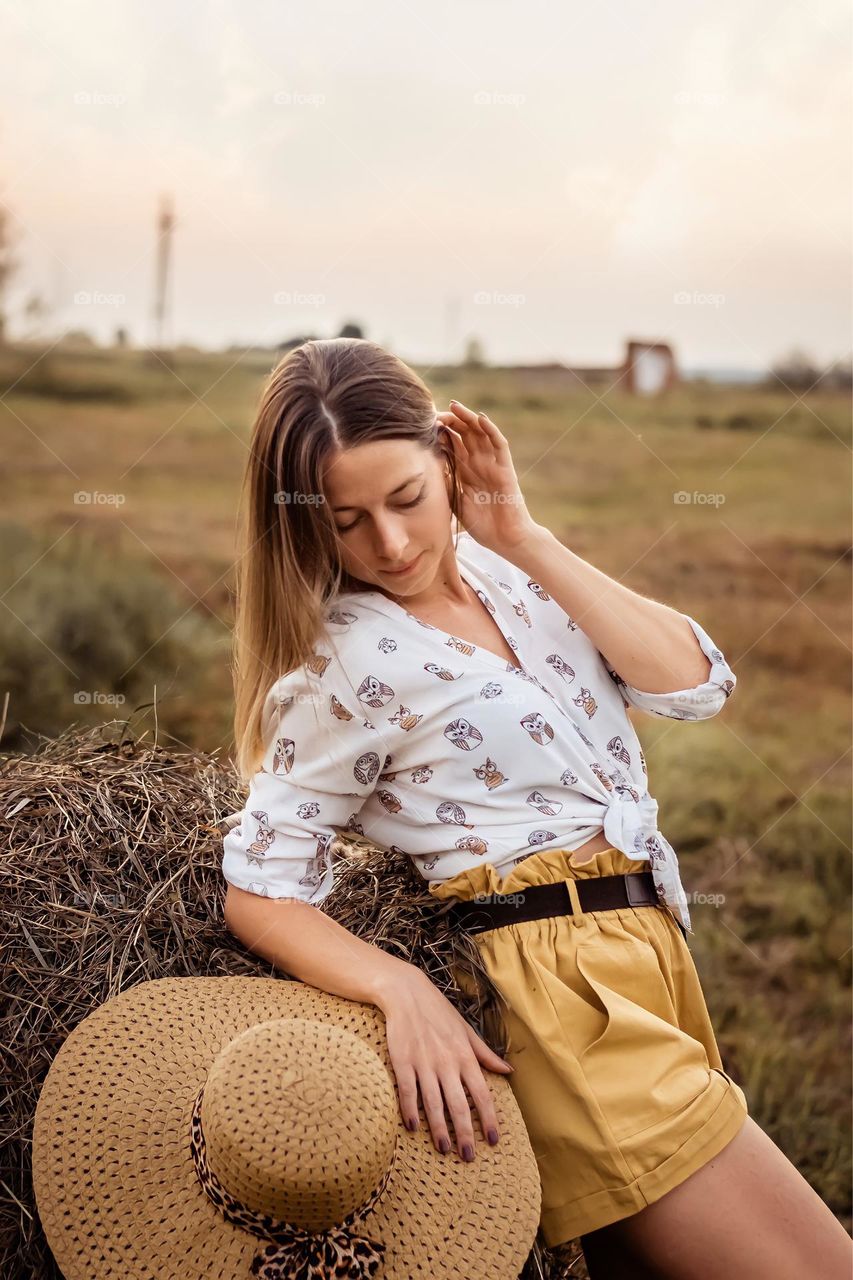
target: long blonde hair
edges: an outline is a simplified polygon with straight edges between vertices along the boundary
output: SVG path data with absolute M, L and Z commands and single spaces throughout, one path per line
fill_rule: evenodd
M 267 694 L 277 679 L 306 662 L 324 629 L 324 613 L 329 601 L 340 592 L 358 589 L 359 585 L 344 569 L 337 556 L 337 534 L 323 497 L 321 479 L 326 455 L 377 439 L 407 438 L 445 458 L 451 470 L 451 512 L 458 518 L 458 490 L 455 455 L 439 431 L 435 405 L 426 384 L 402 360 L 366 339 L 338 338 L 306 342 L 288 352 L 273 370 L 263 389 L 253 428 L 238 515 L 233 675 L 235 698 L 234 732 L 237 770 L 245 783 L 257 769 L 264 752 L 263 712 Z

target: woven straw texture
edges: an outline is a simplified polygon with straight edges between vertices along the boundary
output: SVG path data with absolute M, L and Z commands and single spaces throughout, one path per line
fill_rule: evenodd
M 342 1216 L 375 1185 L 397 1148 L 392 1176 L 363 1230 L 387 1246 L 382 1274 L 393 1278 L 486 1276 L 516 1278 L 531 1250 L 541 1210 L 538 1168 L 508 1080 L 489 1072 L 502 1141 L 494 1148 L 484 1141 L 475 1107 L 472 1111 L 478 1157 L 471 1163 L 435 1151 L 423 1113 L 419 1132 L 408 1132 L 398 1109 L 381 1010 L 298 983 L 273 978 L 195 978 L 147 980 L 109 1000 L 77 1025 L 65 1040 L 46 1078 L 36 1110 L 32 1157 L 37 1206 L 46 1237 L 66 1280 L 171 1280 L 248 1278 L 259 1239 L 224 1220 L 197 1182 L 189 1144 L 192 1104 L 206 1081 L 203 1117 L 221 1143 L 214 1160 L 232 1192 L 258 1208 L 286 1217 L 294 1208 L 316 1228 Z M 232 1103 L 235 1070 L 245 1074 L 248 1055 L 233 1052 L 235 1036 L 256 1036 L 260 1051 L 245 1082 L 251 1106 L 240 1111 Z M 357 1089 L 336 1069 L 335 1048 L 347 1032 L 361 1039 Z M 335 1009 L 335 1024 L 308 1031 L 307 1041 L 286 1023 L 260 1028 L 273 1020 L 295 1018 L 327 1022 Z M 339 1179 L 324 1195 L 316 1189 L 328 1154 Z M 271 1196 L 266 1187 L 287 1172 L 290 1199 Z M 315 1046 L 310 1062 L 296 1062 L 287 1045 Z

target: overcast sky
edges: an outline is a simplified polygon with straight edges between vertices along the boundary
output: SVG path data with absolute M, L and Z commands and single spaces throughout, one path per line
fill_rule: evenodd
M 538 0 L 379 0 L 294 3 L 104 0 L 0 0 L 0 193 L 20 234 L 10 329 L 22 333 L 22 303 L 35 291 L 51 306 L 48 331 L 85 327 L 105 341 L 123 324 L 136 342 L 153 341 L 155 217 L 160 193 L 171 192 L 176 209 L 170 336 L 204 345 L 271 343 L 302 332 L 331 337 L 349 319 L 412 361 L 456 359 L 474 334 L 491 362 L 557 360 L 587 364 L 619 362 L 625 337 L 672 340 L 681 364 L 760 367 L 795 343 L 826 363 L 850 346 L 851 24 L 847 0 L 690 0 L 603 0 L 595 5 Z

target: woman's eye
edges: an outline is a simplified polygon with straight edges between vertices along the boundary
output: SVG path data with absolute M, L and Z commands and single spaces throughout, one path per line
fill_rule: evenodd
M 420 504 L 425 499 L 425 490 L 422 490 L 416 498 L 409 502 L 398 504 L 401 509 L 405 509 L 412 508 Z M 339 533 L 343 533 L 349 531 L 358 524 L 357 520 L 346 526 L 336 526 Z

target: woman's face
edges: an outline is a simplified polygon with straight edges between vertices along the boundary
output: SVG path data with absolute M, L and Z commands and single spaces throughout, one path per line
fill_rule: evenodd
M 323 474 L 324 495 L 338 533 L 340 564 L 352 577 L 396 596 L 415 595 L 433 580 L 438 566 L 451 543 L 450 530 L 451 511 L 443 458 L 407 439 L 369 442 L 336 454 L 327 462 Z M 393 572 L 413 562 L 417 562 L 405 573 Z

